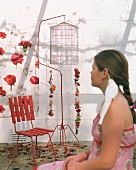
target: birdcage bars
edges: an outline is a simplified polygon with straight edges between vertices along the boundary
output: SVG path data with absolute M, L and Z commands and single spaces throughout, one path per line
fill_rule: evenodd
M 50 29 L 50 63 L 53 64 L 74 65 L 78 63 L 78 27 L 74 25 L 64 22 L 61 23 L 55 26 L 51 26 Z

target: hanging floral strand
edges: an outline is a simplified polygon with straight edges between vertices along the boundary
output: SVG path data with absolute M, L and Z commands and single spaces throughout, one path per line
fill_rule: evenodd
M 75 92 L 75 99 L 74 104 L 77 115 L 76 116 L 75 122 L 76 134 L 78 134 L 78 130 L 80 125 L 81 117 L 81 112 L 80 114 L 81 110 L 79 98 L 79 89 L 78 88 L 80 85 L 79 81 L 80 73 L 78 69 L 79 68 L 76 68 L 74 69 L 75 73 L 75 78 L 74 79 L 76 91 Z
M 54 115 L 53 110 L 53 99 L 52 101 L 54 92 L 56 90 L 56 86 L 52 84 L 53 79 L 52 76 L 52 70 L 50 70 L 50 76 L 49 81 L 50 87 L 49 91 L 50 89 L 49 99 L 50 97 L 49 105 L 50 111 L 49 109 L 48 115 L 52 117 Z

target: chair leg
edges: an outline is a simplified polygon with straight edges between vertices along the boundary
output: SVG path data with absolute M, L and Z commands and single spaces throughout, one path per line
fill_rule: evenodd
M 36 152 L 36 156 L 38 156 L 38 146 L 37 139 L 37 135 L 36 138 L 36 144 L 35 148 Z
M 50 134 L 48 132 L 49 139 L 48 144 L 50 141 L 51 145 L 52 152 L 53 154 L 56 161 L 57 159 L 56 158 L 56 154 L 57 154 L 54 150 L 54 148 L 51 138 Z
M 32 137 L 31 138 L 32 151 L 32 157 L 34 164 L 34 168 L 36 165 L 36 163 L 34 151 L 35 150 L 34 147 L 34 142 Z
M 12 156 L 12 161 L 13 163 L 16 155 L 16 153 L 18 149 L 18 143 L 20 135 L 18 135 L 17 142 L 16 143 L 16 147 L 14 149 L 13 158 Z

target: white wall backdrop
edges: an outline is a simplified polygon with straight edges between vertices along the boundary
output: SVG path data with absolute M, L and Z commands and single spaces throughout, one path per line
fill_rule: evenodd
M 91 132 L 92 122 L 97 113 L 98 109 L 103 97 L 99 89 L 97 89 L 91 86 L 90 75 L 92 61 L 95 54 L 104 49 L 117 49 L 123 52 L 129 61 L 130 87 L 134 100 L 136 97 L 136 35 L 136 0 L 88 0 L 71 0 L 15 0 L 0 0 L 0 9 L 1 13 L 0 18 L 0 32 L 5 32 L 7 35 L 6 39 L 0 39 L 0 47 L 4 48 L 5 52 L 4 55 L 0 56 L 0 86 L 7 91 L 7 95 L 3 97 L 0 96 L 0 105 L 4 106 L 5 110 L 0 119 L 0 143 L 12 142 L 12 134 L 14 131 L 9 114 L 8 97 L 15 95 L 33 95 L 36 115 L 36 126 L 41 126 L 54 129 L 56 125 L 60 125 L 62 121 L 60 94 L 60 73 L 53 69 L 53 82 L 56 86 L 56 90 L 54 94 L 54 101 L 53 106 L 55 115 L 51 118 L 48 114 L 49 108 L 49 82 L 48 84 L 50 68 L 40 65 L 39 69 L 35 68 L 36 55 L 37 51 L 37 42 L 39 25 L 40 21 L 61 15 L 65 15 L 65 21 L 79 27 L 78 64 L 74 65 L 55 65 L 50 64 L 50 27 L 58 24 L 64 21 L 64 17 L 56 18 L 42 22 L 39 38 L 40 43 L 39 50 L 39 58 L 40 62 L 60 70 L 62 73 L 62 84 L 64 116 L 64 124 L 69 124 L 75 134 L 75 124 L 74 122 L 76 115 L 74 107 L 75 92 L 74 77 L 74 68 L 78 68 L 80 71 L 80 101 L 81 109 L 83 114 L 81 118 L 81 125 L 77 136 L 80 141 L 91 141 L 92 139 Z M 22 48 L 17 45 L 22 40 L 29 40 L 34 45 L 27 52 L 27 53 L 22 64 L 15 67 L 10 60 L 12 54 L 16 52 L 22 52 Z M 3 79 L 7 74 L 14 74 L 17 78 L 15 85 L 10 92 L 9 87 Z M 32 75 L 39 76 L 40 80 L 39 85 L 32 85 L 29 80 Z M 68 127 L 67 132 L 67 139 L 70 140 L 76 140 L 75 139 Z M 53 141 L 58 141 L 60 136 L 57 129 L 53 137 Z M 40 138 L 40 141 L 46 141 L 49 139 L 45 138 Z

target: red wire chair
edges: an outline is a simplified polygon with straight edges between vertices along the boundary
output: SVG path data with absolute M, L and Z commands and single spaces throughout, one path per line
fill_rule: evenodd
M 35 154 L 35 150 L 37 155 L 38 144 L 37 146 L 37 138 L 39 136 L 48 135 L 52 152 L 54 156 L 54 157 L 56 161 L 56 153 L 54 150 L 53 144 L 51 138 L 50 133 L 52 133 L 55 131 L 51 129 L 42 128 L 38 127 L 34 127 L 33 124 L 33 120 L 35 120 L 34 111 L 32 96 L 30 95 L 31 96 L 26 96 L 10 97 L 9 100 L 9 105 L 11 113 L 12 121 L 13 125 L 14 123 L 14 128 L 15 132 L 18 136 L 15 149 L 14 150 L 13 159 L 12 157 L 12 162 L 14 162 L 14 159 L 16 155 L 17 149 L 19 145 L 19 143 L 18 145 L 20 135 L 23 135 L 27 137 L 30 137 L 31 141 L 32 151 L 32 157 L 34 164 L 34 168 L 36 165 Z M 30 123 L 30 128 L 29 128 L 26 130 L 16 130 L 18 129 L 17 124 L 19 122 L 21 123 L 25 122 Z M 34 138 L 35 136 L 36 140 L 33 140 L 33 136 Z M 49 145 L 48 146 L 49 148 Z

